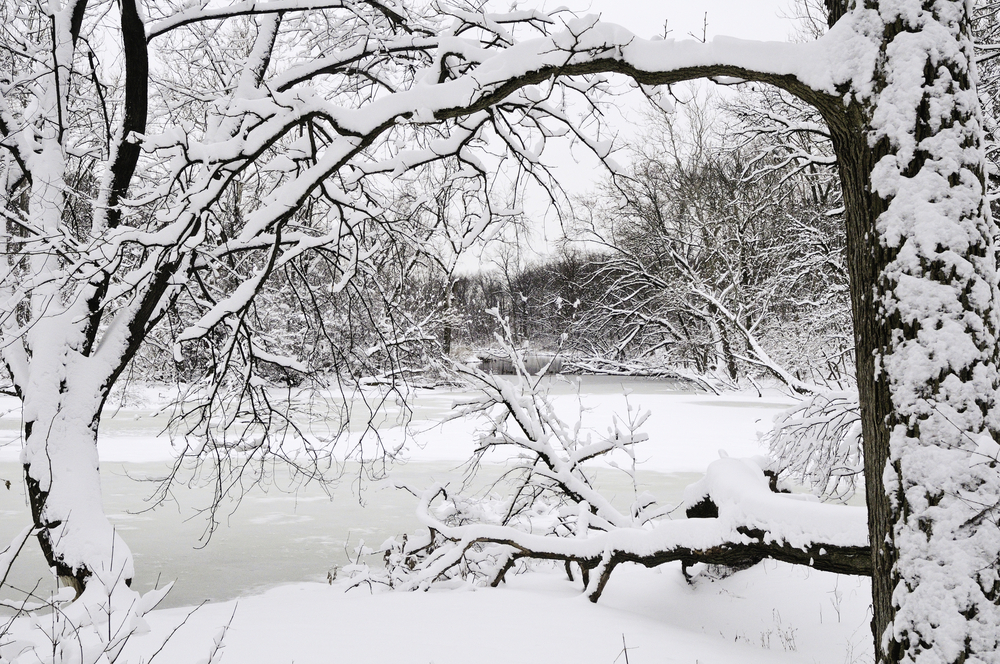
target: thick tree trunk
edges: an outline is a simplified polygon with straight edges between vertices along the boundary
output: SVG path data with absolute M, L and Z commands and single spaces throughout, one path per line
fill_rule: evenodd
M 880 198 L 871 195 L 871 171 L 879 156 L 868 146 L 866 136 L 860 129 L 867 124 L 860 107 L 854 104 L 843 117 L 843 123 L 830 122 L 832 135 L 837 154 L 844 198 L 847 242 L 847 262 L 850 278 L 850 290 L 855 341 L 857 379 L 862 419 L 865 485 L 872 559 L 873 618 L 871 624 L 876 645 L 893 618 L 891 572 L 895 557 L 887 542 L 892 522 L 890 502 L 882 480 L 889 453 L 889 429 L 886 423 L 892 408 L 887 382 L 876 379 L 876 356 L 887 347 L 891 331 L 884 318 L 879 315 L 874 285 L 886 263 L 885 253 L 876 241 L 876 221 L 885 208 Z
M 996 438 L 997 343 L 996 230 L 984 202 L 982 137 L 974 89 L 966 3 L 954 0 L 925 1 L 918 13 L 907 12 L 905 3 L 880 3 L 882 55 L 874 71 L 875 92 L 868 100 L 852 101 L 843 112 L 826 112 L 840 166 L 844 194 L 860 400 L 861 404 L 873 577 L 873 630 L 878 662 L 924 661 L 1000 661 L 997 601 L 1000 589 L 997 572 L 1000 535 L 995 521 L 1000 477 L 981 454 Z
M 45 450 L 24 466 L 25 480 L 35 527 L 39 529 L 38 540 L 48 565 L 55 571 L 61 585 L 73 587 L 79 597 L 93 577 L 97 577 L 109 591 L 119 585 L 129 588 L 133 575 L 131 552 L 104 515 L 96 448 L 96 420 L 92 426 L 82 428 L 58 415 L 24 423 L 28 449 Z
M 86 360 L 67 348 L 61 354 L 57 345 L 37 354 L 31 368 L 36 379 L 22 388 L 25 438 L 23 457 L 26 486 L 39 542 L 48 564 L 58 576 L 61 584 L 73 587 L 79 596 L 95 577 L 101 581 L 98 585 L 109 592 L 130 586 L 133 574 L 131 553 L 108 520 L 103 509 L 97 445 L 97 431 L 103 399 L 100 387 L 94 380 L 94 372 L 86 372 L 81 364 Z

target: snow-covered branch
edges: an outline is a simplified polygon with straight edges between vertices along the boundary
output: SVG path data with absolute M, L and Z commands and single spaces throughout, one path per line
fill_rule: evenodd
M 431 534 L 388 541 L 380 551 L 389 565 L 382 576 L 368 572 L 366 580 L 379 580 L 401 589 L 422 588 L 457 575 L 496 586 L 519 559 L 563 561 L 572 579 L 571 563 L 580 568 L 589 599 L 597 601 L 617 564 L 628 562 L 651 566 L 681 560 L 685 569 L 696 562 L 742 567 L 768 557 L 838 573 L 871 574 L 871 560 L 867 540 L 867 521 L 865 509 L 823 504 L 811 496 L 775 493 L 758 460 L 722 458 L 708 466 L 705 477 L 685 490 L 683 507 L 689 519 L 673 516 L 679 508 L 659 505 L 652 495 L 637 492 L 628 513 L 622 512 L 594 488 L 588 477 L 588 461 L 625 452 L 632 469 L 610 462 L 634 477 L 635 455 L 631 447 L 647 439 L 638 430 L 646 416 L 632 412 L 624 424 L 616 422 L 608 437 L 581 439 L 580 425 L 568 426 L 556 414 L 537 377 L 529 376 L 516 353 L 512 355 L 518 383 L 457 365 L 456 370 L 482 393 L 479 398 L 456 405 L 456 416 L 485 416 L 490 426 L 480 439 L 477 454 L 506 447 L 514 451 L 514 480 L 506 492 L 476 499 L 438 484 L 419 493 L 418 518 Z M 497 337 L 502 345 L 510 334 Z

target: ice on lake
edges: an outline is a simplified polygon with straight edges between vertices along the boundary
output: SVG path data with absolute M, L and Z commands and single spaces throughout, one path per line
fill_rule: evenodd
M 185 606 L 246 596 L 284 583 L 325 580 L 330 571 L 347 563 L 360 542 L 377 548 L 386 538 L 416 530 L 415 498 L 395 485 L 423 488 L 437 482 L 461 483 L 465 470 L 462 465 L 474 447 L 475 423 L 464 421 L 437 424 L 466 393 L 444 390 L 419 390 L 415 396 L 409 436 L 403 433 L 401 404 L 386 398 L 384 411 L 376 414 L 384 438 L 404 445 L 408 462 L 394 465 L 385 481 L 359 480 L 358 466 L 348 463 L 338 484 L 295 483 L 280 465 L 274 468 L 274 485 L 253 487 L 239 500 L 225 500 L 213 516 L 218 525 L 208 538 L 213 486 L 176 486 L 160 505 L 148 501 L 156 492 L 156 479 L 168 472 L 171 447 L 163 429 L 167 420 L 155 402 L 167 392 L 153 389 L 152 393 L 114 410 L 101 424 L 102 477 L 106 512 L 136 556 L 136 587 L 141 591 L 177 579 L 164 606 Z M 791 402 L 778 393 L 717 396 L 678 390 L 675 383 L 653 379 L 605 377 L 576 377 L 551 382 L 551 390 L 560 414 L 568 420 L 583 417 L 584 430 L 605 431 L 616 415 L 621 426 L 637 413 L 651 411 L 643 429 L 651 439 L 635 448 L 638 463 L 635 483 L 627 473 L 607 467 L 595 469 L 597 485 L 620 506 L 628 506 L 637 492 L 649 491 L 662 503 L 677 504 L 681 493 L 723 449 L 733 456 L 763 454 L 757 434 L 768 429 L 773 416 Z M 30 519 L 17 462 L 19 414 L 12 406 L 0 424 L 10 444 L 1 451 L 0 478 L 12 480 L 12 488 L 0 494 L 0 540 L 9 541 Z M 21 590 L 44 589 L 52 584 L 34 540 L 17 562 L 7 583 Z M 473 483 L 482 490 L 507 469 L 503 455 L 492 455 Z M 352 403 L 355 414 L 365 406 Z M 620 465 L 628 466 L 630 459 L 618 459 Z M 365 421 L 374 415 L 363 411 Z

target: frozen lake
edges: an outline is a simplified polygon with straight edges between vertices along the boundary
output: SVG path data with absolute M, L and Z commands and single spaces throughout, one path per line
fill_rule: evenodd
M 400 483 L 419 488 L 438 482 L 460 483 L 464 472 L 460 466 L 474 446 L 475 422 L 459 421 L 433 427 L 465 393 L 446 390 L 420 390 L 413 402 L 413 424 L 408 438 L 399 426 L 399 407 L 393 399 L 376 420 L 387 440 L 406 440 L 408 463 L 395 465 L 387 482 L 356 482 L 356 465 L 348 464 L 342 481 L 326 489 L 314 482 L 291 490 L 254 488 L 238 502 L 226 501 L 217 516 L 221 524 L 206 543 L 207 517 L 200 511 L 212 503 L 210 488 L 177 486 L 166 503 L 152 506 L 148 501 L 157 486 L 149 480 L 163 475 L 169 467 L 170 445 L 162 431 L 167 418 L 157 408 L 155 393 L 120 408 L 102 423 L 100 443 L 106 510 L 135 555 L 137 588 L 141 591 L 177 579 L 163 606 L 187 606 L 206 600 L 218 601 L 253 594 L 283 583 L 324 580 L 330 570 L 345 563 L 361 540 L 375 548 L 387 538 L 417 529 L 414 497 L 393 485 Z M 627 474 L 609 467 L 595 469 L 597 484 L 620 505 L 628 506 L 636 490 L 651 492 L 662 503 L 678 503 L 682 489 L 700 476 L 699 471 L 724 448 L 735 457 L 762 453 L 757 434 L 768 429 L 772 416 L 790 403 L 783 395 L 713 395 L 678 390 L 673 382 L 652 379 L 605 377 L 572 377 L 554 382 L 551 387 L 560 414 L 568 420 L 582 418 L 584 429 L 605 430 L 615 412 L 624 421 L 631 411 L 652 413 L 643 428 L 651 440 L 638 448 L 637 488 Z M 0 478 L 12 481 L 10 490 L 0 489 L 0 540 L 6 542 L 30 521 L 17 458 L 19 415 L 12 404 L 0 422 L 0 430 L 11 444 L 0 452 Z M 17 562 L 8 583 L 21 590 L 53 586 L 34 539 Z M 503 455 L 492 455 L 475 483 L 482 487 L 505 469 Z M 355 403 L 351 411 L 367 420 L 362 404 Z M 631 391 L 626 403 L 622 389 Z M 16 597 L 8 588 L 3 596 Z

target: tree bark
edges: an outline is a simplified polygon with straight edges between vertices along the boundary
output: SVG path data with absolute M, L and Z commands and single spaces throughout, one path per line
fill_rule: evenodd
M 871 625 L 876 644 L 891 622 L 893 614 L 891 598 L 893 587 L 891 574 L 894 558 L 886 540 L 892 524 L 890 503 L 882 479 L 889 454 L 889 429 L 886 420 L 893 409 L 887 383 L 876 379 L 875 358 L 888 344 L 892 332 L 883 317 L 879 316 L 874 285 L 886 263 L 885 253 L 877 241 L 876 221 L 885 209 L 884 201 L 871 193 L 871 172 L 880 155 L 867 145 L 865 109 L 854 103 L 847 111 L 827 118 L 837 156 L 845 207 L 845 226 L 847 241 L 847 260 L 855 341 L 856 369 L 862 424 L 865 486 L 871 548 L 873 615 Z
M 138 141 L 129 141 L 131 133 L 145 133 L 148 107 L 148 89 L 149 79 L 147 46 L 144 25 L 137 8 L 135 0 L 121 0 L 121 16 L 122 46 L 125 63 L 124 117 L 114 147 L 114 158 L 109 168 L 110 182 L 107 188 L 107 225 L 111 228 L 117 227 L 121 219 L 120 200 L 127 194 L 141 151 Z
M 784 543 L 766 542 L 766 532 L 741 529 L 742 533 L 757 540 L 751 544 L 732 543 L 707 549 L 691 549 L 679 547 L 640 557 L 628 552 L 614 552 L 603 566 L 601 559 L 577 561 L 582 565 L 589 565 L 600 570 L 600 576 L 587 595 L 591 602 L 598 601 L 615 566 L 628 561 L 648 567 L 655 567 L 668 562 L 681 561 L 685 568 L 697 563 L 711 564 L 743 569 L 766 558 L 809 567 L 822 571 L 851 575 L 871 576 L 869 547 L 840 546 L 825 544 L 815 544 L 805 549 L 796 548 Z
M 873 633 L 878 663 L 920 660 L 922 654 L 944 662 L 997 661 L 997 536 L 988 514 L 996 510 L 997 473 L 974 459 L 980 435 L 996 440 L 997 339 L 994 227 L 984 199 L 982 135 L 975 93 L 967 3 L 951 0 L 924 3 L 919 16 L 887 3 L 870 2 L 884 22 L 880 59 L 872 76 L 876 92 L 866 101 L 852 101 L 844 111 L 824 111 L 837 154 L 844 195 L 850 279 L 864 445 L 866 489 L 873 574 Z

